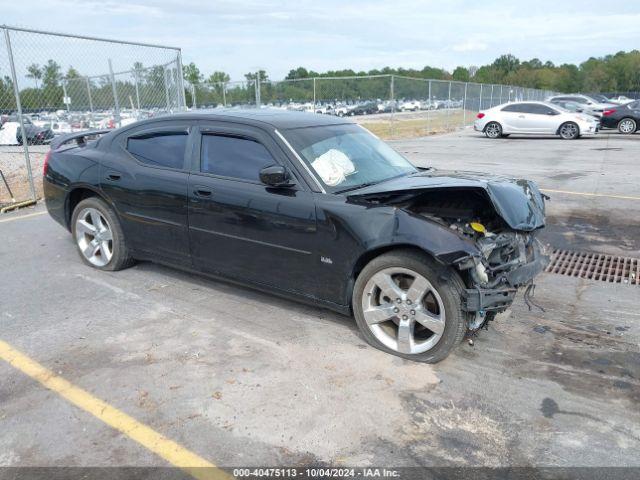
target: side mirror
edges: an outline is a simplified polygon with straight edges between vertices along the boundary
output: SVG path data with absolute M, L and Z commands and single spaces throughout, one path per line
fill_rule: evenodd
M 285 167 L 280 165 L 271 165 L 260 170 L 259 177 L 261 182 L 272 187 L 292 187 L 295 183 Z

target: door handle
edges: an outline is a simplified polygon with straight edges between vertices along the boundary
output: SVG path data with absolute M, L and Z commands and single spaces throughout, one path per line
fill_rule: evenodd
M 199 197 L 209 197 L 213 194 L 212 190 L 206 188 L 200 187 L 196 187 L 194 191 L 194 194 Z
M 121 174 L 117 172 L 108 172 L 106 177 L 108 180 L 117 181 L 121 179 Z

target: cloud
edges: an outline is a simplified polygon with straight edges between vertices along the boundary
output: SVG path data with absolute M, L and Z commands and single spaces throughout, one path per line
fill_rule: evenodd
M 487 50 L 488 46 L 486 43 L 470 40 L 465 41 L 465 42 L 457 44 L 452 47 L 452 50 L 458 52 L 468 52 L 483 51 Z
M 479 65 L 490 63 L 501 54 L 509 52 L 524 60 L 534 58 L 561 63 L 581 62 L 592 56 L 601 56 L 640 44 L 640 11 L 636 3 L 620 0 L 608 0 L 606 10 L 595 0 L 585 0 L 577 11 L 573 4 L 558 4 L 557 0 L 540 0 L 526 9 L 506 0 L 483 0 L 482 4 L 459 0 L 393 0 L 324 0 L 193 0 L 186 6 L 184 0 L 84 0 L 22 0 L 18 2 L 5 2 L 2 21 L 10 24 L 47 30 L 54 24 L 71 33 L 182 47 L 184 62 L 195 62 L 205 74 L 224 69 L 236 80 L 255 67 L 264 68 L 273 79 L 284 77 L 290 69 L 300 66 L 315 70 L 351 68 L 357 71 L 387 66 L 421 68 L 427 65 L 451 70 L 458 65 Z M 86 53 L 58 49 L 56 53 L 59 63 L 80 68 L 88 62 Z M 23 48 L 32 57 L 36 56 L 34 45 L 26 44 Z M 24 11 L 38 11 L 39 15 L 25 16 Z M 100 63 L 107 53 L 101 53 L 94 61 Z M 616 25 L 607 30 L 603 25 Z

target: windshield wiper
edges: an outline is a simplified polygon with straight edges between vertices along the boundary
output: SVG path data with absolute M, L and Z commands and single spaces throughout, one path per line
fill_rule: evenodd
M 343 189 L 335 191 L 336 194 L 339 194 L 359 189 L 374 185 L 375 185 L 382 182 L 369 182 L 354 186 L 353 186 Z

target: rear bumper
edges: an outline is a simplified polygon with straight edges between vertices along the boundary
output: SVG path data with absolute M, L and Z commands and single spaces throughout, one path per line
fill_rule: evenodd
M 46 208 L 52 218 L 66 229 L 70 229 L 66 218 L 66 206 L 65 204 L 67 196 L 67 190 L 63 187 L 53 182 L 45 176 L 43 179 L 43 188 Z

